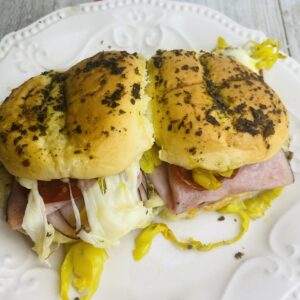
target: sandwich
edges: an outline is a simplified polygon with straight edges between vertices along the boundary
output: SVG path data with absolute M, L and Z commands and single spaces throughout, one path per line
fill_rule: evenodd
M 278 195 L 278 188 L 291 184 L 294 180 L 288 159 L 288 118 L 286 109 L 275 92 L 265 83 L 262 75 L 245 53 L 237 60 L 237 50 L 224 47 L 224 51 L 202 52 L 183 50 L 160 50 L 148 61 L 138 54 L 121 51 L 101 52 L 78 63 L 64 72 L 48 71 L 30 79 L 12 91 L 0 107 L 0 205 L 6 208 L 7 221 L 10 227 L 29 236 L 40 259 L 44 261 L 62 244 L 73 243 L 67 250 L 61 269 L 61 299 L 68 299 L 71 282 L 81 296 L 90 299 L 97 288 L 107 255 L 105 249 L 119 244 L 120 239 L 134 229 L 145 228 L 135 240 L 134 259 L 139 260 L 149 252 L 153 238 L 159 233 L 182 249 L 206 251 L 237 241 L 246 231 L 252 215 L 244 213 L 241 219 L 241 231 L 234 239 L 205 244 L 191 238 L 179 241 L 166 224 L 158 223 L 156 216 L 162 212 L 175 218 L 189 216 L 199 209 L 216 210 L 238 213 L 236 209 L 226 209 L 232 202 L 257 198 L 252 204 L 256 205 L 267 190 L 273 198 Z M 268 66 L 274 63 L 279 56 L 272 48 L 268 56 Z M 260 209 L 260 215 L 271 204 L 268 200 Z
M 0 159 L 5 171 L 1 173 L 10 184 L 10 191 L 7 202 L 7 221 L 12 229 L 21 231 L 30 237 L 34 244 L 33 248 L 43 261 L 61 244 L 82 240 L 96 247 L 105 248 L 118 244 L 120 238 L 135 228 L 142 228 L 150 223 L 152 212 L 140 199 L 138 190 L 141 180 L 139 161 L 142 155 L 153 144 L 153 129 L 148 117 L 148 108 L 149 98 L 144 91 L 147 81 L 145 59 L 135 53 L 131 54 L 124 51 L 101 52 L 80 62 L 64 72 L 48 71 L 30 79 L 12 91 L 0 107 Z
M 267 85 L 262 76 L 230 56 L 215 52 L 211 53 L 180 50 L 166 51 L 160 50 L 148 61 L 148 72 L 151 76 L 148 91 L 153 100 L 151 106 L 156 146 L 143 156 L 149 168 L 144 168 L 150 183 L 163 200 L 169 211 L 179 215 L 196 208 L 215 210 L 222 208 L 234 199 L 242 200 L 253 197 L 264 191 L 288 185 L 293 182 L 293 176 L 285 150 L 289 138 L 287 111 L 276 93 Z

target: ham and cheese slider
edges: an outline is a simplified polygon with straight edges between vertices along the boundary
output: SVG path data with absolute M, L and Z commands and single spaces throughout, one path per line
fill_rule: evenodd
M 293 175 L 282 148 L 288 137 L 288 119 L 286 109 L 277 95 L 264 81 L 262 77 L 236 61 L 232 58 L 218 54 L 180 50 L 158 51 L 148 63 L 150 78 L 149 92 L 153 98 L 152 109 L 156 143 L 159 149 L 159 157 L 162 162 L 149 176 L 150 180 L 158 193 L 172 212 L 179 214 L 199 206 L 214 209 L 220 208 L 231 200 L 232 196 L 242 199 L 265 190 L 287 185 L 293 182 Z
M 149 223 L 151 211 L 145 207 L 139 198 L 137 190 L 139 182 L 139 160 L 144 151 L 151 147 L 153 140 L 153 131 L 151 123 L 146 116 L 149 99 L 144 92 L 146 81 L 146 60 L 138 55 L 125 52 L 112 51 L 100 53 L 77 64 L 65 72 L 48 71 L 27 81 L 11 93 L 0 107 L 0 160 L 8 172 L 15 177 L 7 204 L 7 219 L 10 226 L 28 234 L 35 244 L 34 249 L 43 260 L 51 253 L 53 244 L 76 239 L 81 239 L 99 247 L 108 247 L 117 243 L 119 239 L 133 229 L 143 227 Z

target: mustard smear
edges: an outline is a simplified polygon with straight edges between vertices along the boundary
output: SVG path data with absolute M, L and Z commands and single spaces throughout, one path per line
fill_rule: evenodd
M 61 267 L 61 300 L 70 300 L 68 294 L 71 283 L 81 296 L 80 300 L 89 300 L 93 295 L 97 289 L 103 269 L 104 263 L 108 258 L 107 252 L 103 249 L 96 248 L 89 244 L 84 242 L 80 242 L 70 246 L 68 250 L 63 263 Z
M 249 228 L 250 219 L 255 219 L 261 217 L 270 206 L 273 200 L 279 196 L 283 189 L 281 188 L 277 188 L 260 193 L 257 197 L 235 203 L 230 204 L 217 211 L 223 214 L 237 214 L 241 220 L 241 228 L 239 234 L 232 239 L 211 243 L 205 244 L 192 238 L 189 238 L 185 241 L 181 241 L 177 239 L 173 232 L 169 229 L 167 225 L 162 223 L 155 223 L 150 225 L 143 230 L 135 240 L 135 247 L 133 254 L 135 260 L 141 260 L 150 250 L 154 237 L 161 233 L 165 239 L 169 240 L 176 246 L 184 250 L 188 250 L 193 249 L 199 251 L 208 251 L 220 246 L 232 244 L 242 238 Z

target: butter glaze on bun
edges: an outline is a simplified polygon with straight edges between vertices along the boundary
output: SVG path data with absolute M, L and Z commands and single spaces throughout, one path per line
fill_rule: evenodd
M 148 70 L 150 77 L 149 93 L 153 96 L 152 110 L 156 142 L 161 146 L 160 158 L 168 163 L 178 165 L 187 169 L 200 168 L 211 170 L 223 171 L 266 160 L 278 152 L 282 145 L 288 139 L 288 120 L 286 110 L 276 93 L 264 82 L 263 78 L 229 57 L 209 53 L 180 50 L 166 51 L 159 51 L 148 63 Z
M 146 82 L 145 60 L 137 55 L 125 52 L 112 51 L 100 53 L 77 64 L 64 73 L 49 71 L 30 79 L 13 91 L 0 107 L 0 155 L 1 161 L 9 172 L 15 176 L 32 179 L 47 180 L 63 178 L 71 178 L 86 179 L 117 174 L 127 167 L 152 144 L 152 132 L 150 123 L 145 116 L 148 100 L 144 93 Z

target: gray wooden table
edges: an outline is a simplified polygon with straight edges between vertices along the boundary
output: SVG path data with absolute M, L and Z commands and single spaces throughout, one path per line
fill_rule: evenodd
M 208 6 L 222 12 L 244 26 L 251 28 L 260 30 L 266 33 L 269 37 L 278 39 L 281 43 L 283 51 L 296 59 L 300 62 L 300 0 L 184 0 L 189 2 L 193 2 Z M 0 0 L 0 39 L 9 32 L 17 30 L 33 22 L 39 18 L 59 8 L 86 2 L 91 2 L 86 0 Z

